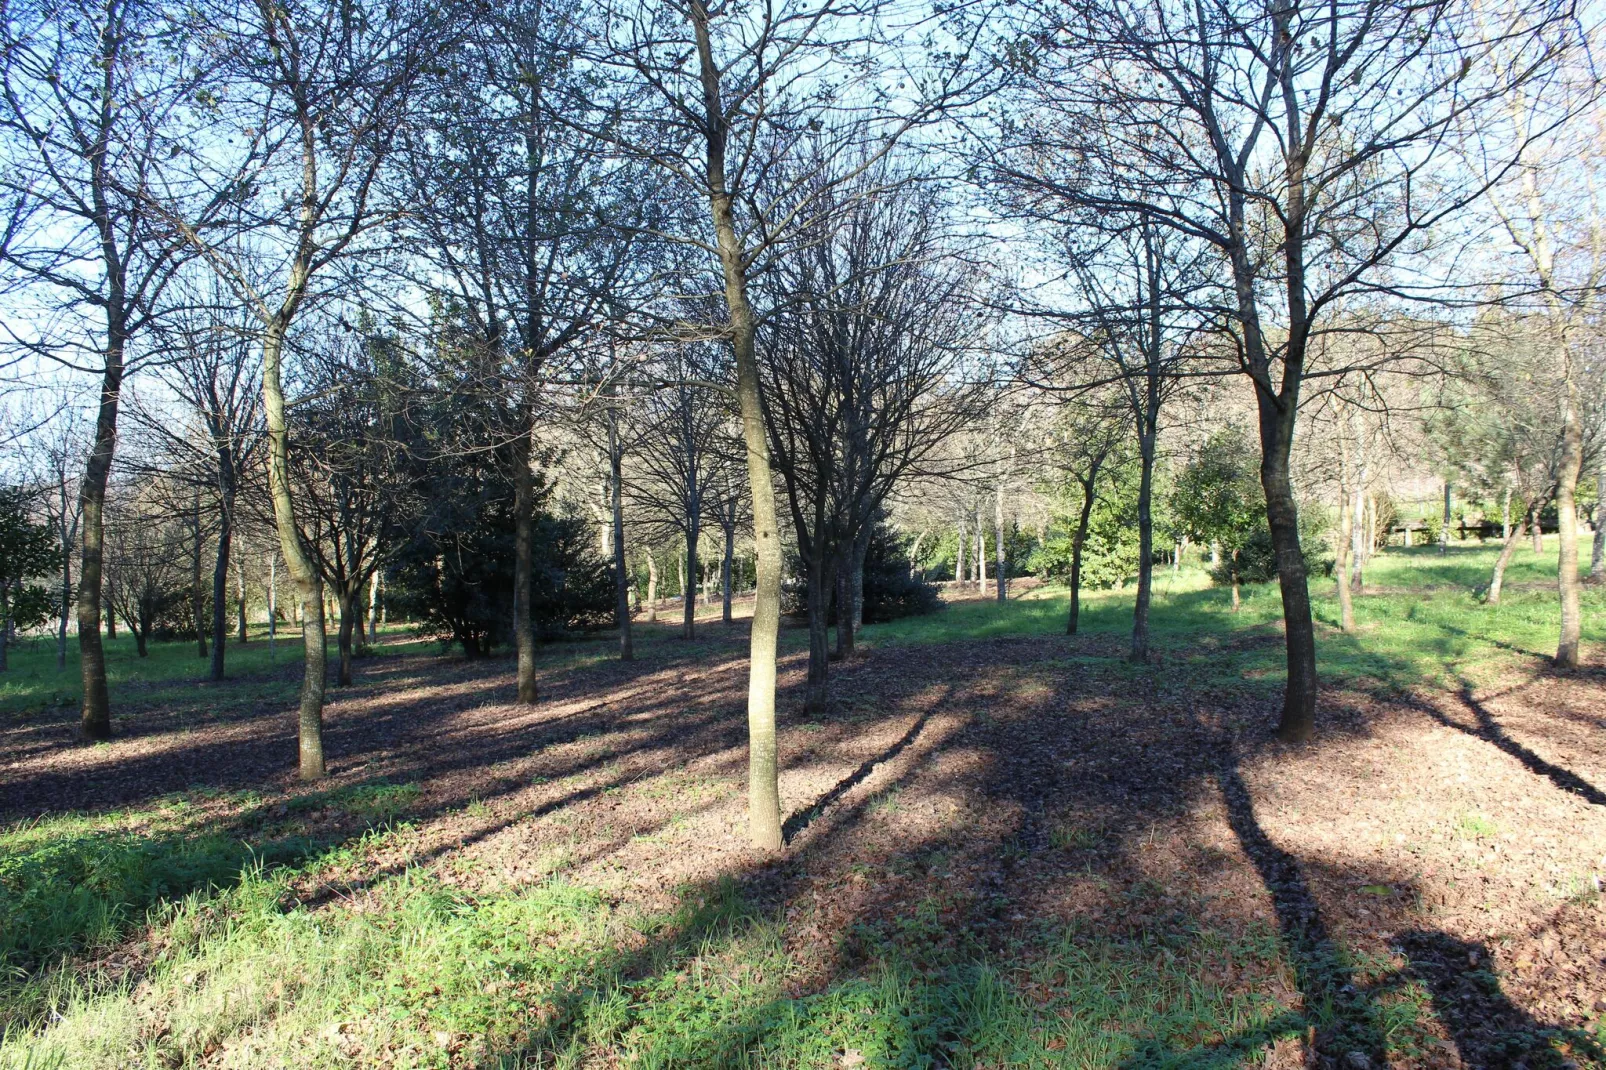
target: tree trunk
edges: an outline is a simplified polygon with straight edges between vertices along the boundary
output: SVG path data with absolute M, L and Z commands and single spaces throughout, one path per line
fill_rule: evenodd
M 106 639 L 109 641 L 115 641 L 117 637 L 116 620 L 116 612 L 110 611 L 105 614 L 106 632 Z
M 986 552 L 985 530 L 979 506 L 975 515 L 977 538 L 975 558 L 976 558 L 977 584 L 978 591 L 984 598 L 987 592 Z
M 728 625 L 733 623 L 732 590 L 733 577 L 734 545 L 735 532 L 733 527 L 725 527 L 724 532 L 724 545 L 721 572 L 722 596 L 722 622 Z
M 124 300 L 121 278 L 114 273 L 106 307 L 108 323 L 106 352 L 93 442 L 79 489 L 81 536 L 80 573 L 76 605 L 82 686 L 80 733 L 86 740 L 110 739 L 109 694 L 100 628 L 104 547 L 104 504 L 115 448 L 117 418 L 124 367 L 126 332 L 121 310 Z
M 150 630 L 148 626 L 142 626 L 134 631 L 136 644 L 137 656 L 140 658 L 148 657 L 148 638 Z
M 852 607 L 851 618 L 850 651 L 853 647 L 857 633 L 864 623 L 864 570 L 870 542 L 873 532 L 873 524 L 867 522 L 862 528 L 854 542 L 848 589 Z M 918 537 L 914 548 L 918 550 L 919 541 Z
M 1564 401 L 1562 451 L 1557 477 L 1555 499 L 1558 515 L 1558 584 L 1561 604 L 1560 629 L 1555 664 L 1559 669 L 1574 669 L 1578 668 L 1581 620 L 1576 491 L 1583 455 L 1582 429 L 1578 414 L 1577 393 L 1570 354 L 1564 353 Z
M 954 579 L 961 589 L 967 578 L 966 568 L 967 564 L 966 556 L 968 537 L 968 530 L 962 513 L 957 524 L 957 542 L 956 561 Z
M 57 635 L 57 672 L 64 671 L 66 666 L 67 637 L 69 617 L 72 607 L 71 545 L 70 537 L 62 539 L 61 579 Z
M 191 520 L 193 540 L 192 551 L 190 596 L 192 619 L 196 634 L 198 656 L 204 660 L 209 658 L 207 636 L 209 629 L 204 620 L 203 557 L 201 537 L 201 516 L 200 491 L 197 487 L 193 496 Z
M 304 669 L 298 713 L 299 776 L 304 780 L 322 779 L 326 772 L 322 735 L 322 711 L 326 679 L 326 653 L 322 581 L 300 537 L 295 520 L 289 471 L 288 429 L 281 377 L 282 348 L 289 326 L 289 315 L 280 313 L 271 319 L 264 335 L 262 385 L 268 444 L 268 482 L 281 551 L 296 587 L 303 620 Z
M 216 554 L 212 582 L 212 616 L 211 627 L 213 638 L 209 676 L 212 681 L 223 681 L 225 674 L 225 650 L 227 638 L 227 613 L 228 573 L 232 533 L 231 503 L 225 498 L 220 509 Z
M 1007 600 L 1007 582 L 1008 578 L 1007 555 L 1004 527 L 1004 482 L 1000 480 L 995 489 L 994 525 L 995 529 L 995 590 L 997 599 L 1001 604 Z
M 1529 521 L 1532 552 L 1536 555 L 1543 554 L 1543 537 L 1539 506 L 1535 505 L 1529 510 Z
M 376 569 L 369 581 L 369 595 L 367 615 L 369 643 L 376 645 L 379 641 L 378 620 L 379 594 L 381 579 L 380 572 Z
M 1351 583 L 1351 571 L 1353 556 L 1354 515 L 1353 506 L 1353 496 L 1340 487 L 1340 516 L 1339 520 L 1337 574 L 1337 589 L 1341 614 L 1341 628 L 1346 633 L 1353 633 L 1355 629 Z
M 1523 535 L 1525 524 L 1519 520 L 1517 526 L 1509 531 L 1503 542 L 1502 548 L 1494 567 L 1486 596 L 1486 604 L 1499 605 L 1505 571 L 1514 553 L 1516 545 Z
M 807 562 L 808 575 L 806 591 L 809 640 L 809 655 L 806 678 L 804 710 L 812 715 L 823 712 L 826 707 L 830 653 L 829 617 L 832 604 L 836 577 L 826 564 L 827 555 L 816 549 Z M 822 540 L 816 535 L 816 548 Z
M 349 686 L 353 683 L 352 668 L 354 631 L 359 613 L 356 592 L 343 592 L 338 592 L 339 621 L 337 643 L 338 657 L 337 686 Z
M 688 640 L 695 639 L 695 619 L 697 595 L 699 519 L 694 515 L 688 517 L 689 524 L 686 534 L 684 568 L 682 579 L 683 608 L 682 637 Z
M 1300 742 L 1309 739 L 1314 732 L 1317 685 L 1315 638 L 1305 564 L 1299 540 L 1297 507 L 1289 467 L 1294 411 L 1282 411 L 1270 398 L 1262 398 L 1261 421 L 1263 458 L 1260 473 L 1267 504 L 1267 519 L 1276 560 L 1285 628 L 1287 676 L 1283 710 L 1277 734 L 1285 741 Z
M 1502 540 L 1509 539 L 1511 530 L 1511 491 L 1509 487 L 1504 490 L 1502 501 Z
M 1153 471 L 1157 436 L 1153 429 L 1156 413 L 1150 413 L 1148 425 L 1140 435 L 1140 481 L 1138 499 L 1139 546 L 1137 588 L 1134 605 L 1133 627 L 1128 661 L 1141 664 L 1147 662 L 1149 653 L 1149 616 L 1152 597 L 1152 566 L 1153 544 L 1152 501 Z
M 1450 481 L 1446 480 L 1443 489 L 1443 513 L 1439 549 L 1440 556 L 1447 555 L 1452 517 L 1452 487 Z
M 246 587 L 243 559 L 237 559 L 236 565 L 238 621 L 238 642 L 243 645 L 248 642 L 248 621 Z
M 852 569 L 851 562 L 840 562 L 837 567 L 836 594 L 836 656 L 838 660 L 846 659 L 853 654 L 855 645 L 855 628 L 853 620 L 853 606 Z
M 0 614 L 0 673 L 8 670 L 8 655 L 11 627 L 11 614 L 8 604 Z M 5 595 L 4 591 L 0 589 L 0 595 Z
M 610 495 L 612 558 L 614 568 L 615 606 L 616 625 L 619 632 L 619 649 L 621 661 L 633 660 L 632 621 L 629 600 L 629 580 L 626 555 L 622 500 L 622 450 L 617 431 L 617 414 L 611 407 L 608 411 L 608 443 L 611 479 L 611 491 Z
M 655 555 L 649 551 L 647 555 L 648 574 L 648 581 L 646 619 L 650 622 L 656 621 L 658 605 L 658 571 Z
M 707 192 L 723 279 L 753 506 L 757 581 L 751 630 L 748 706 L 749 734 L 749 808 L 751 841 L 757 849 L 771 851 L 782 847 L 775 712 L 776 653 L 779 626 L 782 561 L 768 443 L 761 404 L 761 387 L 756 355 L 756 319 L 748 299 L 745 255 L 734 216 L 733 196 L 726 179 L 726 143 L 729 128 L 721 99 L 721 70 L 711 46 L 708 11 L 703 0 L 692 0 L 687 9 L 693 28 L 704 96 Z
M 1083 484 L 1083 499 L 1076 531 L 1073 537 L 1070 582 L 1070 608 L 1066 634 L 1076 635 L 1079 626 L 1080 590 L 1083 551 L 1090 523 L 1090 518 L 1095 499 L 1095 489 L 1097 482 L 1098 466 L 1094 464 L 1088 480 Z
M 532 604 L 532 587 L 535 491 L 531 465 L 533 450 L 533 436 L 526 413 L 525 422 L 516 445 L 513 474 L 516 522 L 515 526 L 514 633 L 517 663 L 517 702 L 534 705 L 538 699 L 538 685 L 536 677 L 536 640 Z
M 1593 535 L 1589 578 L 1592 583 L 1606 582 L 1606 451 L 1597 459 L 1596 488 L 1596 502 L 1592 514 L 1594 531 Z
M 1349 582 L 1351 593 L 1359 593 L 1363 587 L 1363 570 L 1371 549 L 1372 528 L 1369 513 L 1370 498 L 1357 489 L 1352 497 L 1351 514 L 1355 528 L 1351 543 L 1351 552 Z
M 270 663 L 274 659 L 276 648 L 277 610 L 276 556 L 270 555 L 270 560 L 268 594 L 268 616 Z

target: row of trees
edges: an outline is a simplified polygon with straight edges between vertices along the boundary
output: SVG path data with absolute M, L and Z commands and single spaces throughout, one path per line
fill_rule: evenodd
M 544 567 L 611 586 L 623 655 L 630 656 L 625 508 L 681 535 L 692 575 L 706 522 L 722 529 L 729 573 L 739 529 L 749 531 L 755 576 L 748 698 L 753 843 L 779 846 L 774 674 L 786 544 L 795 546 L 811 624 L 808 703 L 825 702 L 833 605 L 840 649 L 850 651 L 876 522 L 897 488 L 946 479 L 991 488 L 994 570 L 1004 597 L 1005 488 L 1024 466 L 1024 430 L 1078 407 L 1119 410 L 1136 462 L 1138 577 L 1131 656 L 1146 659 L 1160 432 L 1188 384 L 1237 376 L 1253 395 L 1260 501 L 1283 602 L 1289 664 L 1280 733 L 1300 741 L 1316 727 L 1316 661 L 1294 460 L 1301 415 L 1320 399 L 1368 412 L 1383 376 L 1441 373 L 1471 331 L 1460 308 L 1483 307 L 1532 325 L 1560 399 L 1561 449 L 1552 482 L 1563 542 L 1561 665 L 1577 662 L 1576 490 L 1586 453 L 1587 347 L 1599 324 L 1594 152 L 1577 152 L 1597 97 L 1578 14 L 1566 0 L 1529 0 L 1494 11 L 1464 0 L 1407 6 L 1358 0 L 1316 6 L 1105 0 L 937 9 L 912 21 L 853 0 L 742 3 L 521 0 L 497 7 L 415 2 L 19 0 L 4 9 L 0 255 L 14 368 L 81 371 L 98 384 L 79 497 L 77 612 L 87 738 L 111 732 L 102 638 L 109 493 L 128 376 L 147 378 L 152 435 L 189 413 L 170 448 L 191 450 L 216 504 L 211 634 L 221 638 L 230 549 L 247 470 L 302 610 L 305 673 L 298 713 L 301 775 L 321 777 L 326 587 L 339 607 L 343 678 L 364 587 L 382 570 L 447 616 L 467 648 L 500 638 L 467 620 L 505 620 L 517 655 L 519 701 L 535 702 Z M 599 561 L 582 561 L 544 508 L 587 442 L 609 534 Z M 1070 420 L 1059 447 L 1097 479 L 1105 434 Z M 1458 254 L 1473 246 L 1500 252 L 1473 285 Z

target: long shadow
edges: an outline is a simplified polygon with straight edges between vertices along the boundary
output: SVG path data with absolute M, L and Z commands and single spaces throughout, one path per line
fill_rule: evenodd
M 1399 942 L 1408 959 L 1407 972 L 1425 985 L 1432 997 L 1435 1013 L 1452 1036 L 1465 1066 L 1494 1068 L 1525 1067 L 1529 1070 L 1566 1070 L 1579 1064 L 1558 1051 L 1558 1044 L 1570 1047 L 1574 1056 L 1582 1056 L 1599 1065 L 1606 1065 L 1606 1049 L 1585 1031 L 1543 1024 L 1512 1003 L 1502 990 L 1486 945 L 1461 940 L 1439 931 L 1425 930 L 1404 934 Z
M 1280 937 L 1303 999 L 1304 1017 L 1316 1027 L 1315 1046 L 1318 1052 L 1342 1059 L 1357 1051 L 1375 1065 L 1384 1055 L 1383 1039 L 1368 996 L 1359 984 L 1328 928 L 1297 859 L 1270 839 L 1256 819 L 1252 798 L 1235 762 L 1228 762 L 1217 773 L 1216 782 L 1226 806 L 1229 826 L 1271 895 Z
M 783 842 L 789 844 L 822 813 L 870 775 L 876 767 L 897 757 L 914 741 L 929 720 L 936 708 L 933 702 L 897 741 L 880 753 L 866 760 L 848 776 L 839 781 L 808 806 L 792 813 L 782 825 Z
M 1541 757 L 1509 736 L 1484 704 L 1477 699 L 1471 683 L 1462 678 L 1458 696 L 1477 721 L 1477 728 L 1470 727 L 1449 717 L 1430 703 L 1403 694 L 1394 696 L 1395 700 L 1427 714 L 1438 723 L 1487 742 L 1522 763 L 1530 772 L 1548 779 L 1560 789 L 1577 795 L 1592 805 L 1606 806 L 1606 793 L 1576 774 Z

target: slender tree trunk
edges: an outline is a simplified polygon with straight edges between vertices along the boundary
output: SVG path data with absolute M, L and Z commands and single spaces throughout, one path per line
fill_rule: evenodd
M 1094 465 L 1087 480 L 1083 485 L 1083 500 L 1072 545 L 1072 557 L 1070 579 L 1070 608 L 1066 634 L 1076 634 L 1079 626 L 1080 590 L 1083 552 L 1090 523 L 1090 518 L 1095 499 L 1095 492 L 1099 465 Z
M 270 554 L 270 560 L 268 594 L 268 615 L 270 662 L 274 660 L 276 649 L 277 609 L 276 556 Z
M 238 617 L 238 642 L 243 645 L 248 642 L 248 619 L 246 585 L 244 570 L 244 556 L 242 551 L 242 556 L 236 560 L 237 597 Z
M 851 566 L 849 574 L 849 592 L 852 607 L 851 618 L 852 632 L 850 636 L 849 650 L 853 648 L 858 630 L 862 627 L 864 619 L 864 570 L 870 542 L 874 528 L 874 524 L 868 521 L 862 527 L 853 546 Z M 918 550 L 919 538 L 914 547 Z
M 106 639 L 109 641 L 115 641 L 117 637 L 116 614 L 114 611 L 108 611 L 105 616 L 106 628 Z
M 1281 412 L 1269 400 L 1263 404 L 1261 483 L 1267 499 L 1267 518 L 1276 559 L 1285 628 L 1287 675 L 1283 714 L 1278 729 L 1279 738 L 1292 742 L 1308 740 L 1314 732 L 1317 685 L 1315 638 L 1305 564 L 1299 540 L 1297 507 L 1289 468 L 1294 412 Z
M 1558 513 L 1559 548 L 1558 581 L 1561 606 L 1560 629 L 1555 664 L 1558 668 L 1574 669 L 1578 668 L 1581 622 L 1578 534 L 1576 490 L 1583 460 L 1583 444 L 1581 422 L 1578 415 L 1577 392 L 1570 354 L 1564 353 L 1564 401 L 1562 453 L 1558 470 L 1555 499 Z
M 987 591 L 986 551 L 985 529 L 980 508 L 978 506 L 975 517 L 977 536 L 976 552 L 977 582 L 978 592 L 985 598 Z
M 1149 654 L 1149 616 L 1152 597 L 1152 568 L 1153 546 L 1152 501 L 1153 471 L 1157 436 L 1153 426 L 1158 413 L 1151 412 L 1140 435 L 1140 481 L 1138 499 L 1138 519 L 1139 539 L 1138 572 L 1129 661 L 1140 664 L 1147 662 Z
M 1525 525 L 1520 519 L 1516 527 L 1509 530 L 1503 542 L 1502 548 L 1494 566 L 1486 597 L 1487 604 L 1499 605 L 1505 571 L 1524 532 Z
M 359 612 L 356 592 L 339 591 L 337 595 L 339 618 L 337 644 L 338 655 L 337 684 L 341 686 L 349 686 L 353 683 L 352 666 L 355 628 Z
M 1363 587 L 1363 570 L 1371 548 L 1371 523 L 1369 513 L 1370 497 L 1364 495 L 1358 487 L 1352 497 L 1351 510 L 1355 528 L 1351 543 L 1351 555 L 1349 584 L 1352 593 L 1360 593 Z
M 1232 563 L 1230 567 L 1231 611 L 1235 613 L 1239 612 L 1241 606 L 1240 581 L 1237 565 L 1238 552 L 1234 551 L 1232 555 Z
M 1447 554 L 1449 542 L 1452 517 L 1452 484 L 1446 479 L 1443 490 L 1443 514 L 1441 532 L 1439 543 L 1439 552 L 1441 556 Z
M 658 571 L 655 555 L 651 551 L 647 555 L 648 573 L 649 571 L 647 596 L 646 619 L 650 622 L 656 622 L 658 603 Z
M 966 556 L 968 537 L 968 530 L 962 513 L 957 524 L 957 542 L 956 561 L 954 579 L 961 589 L 968 578 L 966 570 L 967 563 Z
M 151 630 L 151 625 L 149 621 L 142 621 L 139 627 L 134 630 L 138 658 L 148 657 L 148 640 Z
M 220 509 L 215 563 L 212 580 L 212 616 L 211 627 L 213 638 L 209 676 L 212 681 L 223 681 L 225 674 L 225 650 L 227 638 L 227 611 L 228 573 L 232 534 L 231 503 L 226 493 Z
M 533 435 L 527 412 L 515 450 L 514 466 L 515 528 L 514 619 L 513 624 L 517 663 L 517 702 L 528 705 L 538 701 L 538 684 L 536 676 L 536 640 L 532 606 L 532 591 L 535 491 L 531 463 L 533 459 Z
M 72 607 L 71 543 L 70 536 L 62 541 L 61 581 L 59 602 L 57 648 L 57 672 L 64 671 L 66 666 L 67 637 L 69 616 Z
M 1353 557 L 1353 535 L 1354 523 L 1353 496 L 1340 487 L 1340 511 L 1338 539 L 1337 588 L 1341 614 L 1341 628 L 1346 633 L 1353 633 L 1355 628 L 1351 582 L 1351 569 Z
M 749 718 L 749 809 L 751 842 L 759 850 L 774 851 L 782 846 L 775 711 L 776 655 L 779 628 L 782 561 L 769 450 L 761 403 L 761 388 L 755 348 L 757 322 L 748 298 L 745 253 L 734 216 L 733 197 L 726 178 L 728 123 L 721 98 L 721 70 L 711 45 L 708 10 L 703 0 L 692 0 L 687 9 L 694 33 L 704 97 L 707 192 L 723 277 L 753 507 L 757 577 L 754 613 L 750 633 Z
M 629 579 L 626 553 L 622 501 L 622 450 L 617 430 L 617 414 L 611 407 L 608 411 L 608 444 L 611 481 L 610 496 L 612 557 L 614 570 L 615 604 L 616 623 L 619 633 L 619 650 L 621 660 L 628 661 L 633 659 L 632 621 L 629 600 Z
M 121 310 L 125 299 L 121 276 L 114 272 L 106 306 L 108 323 L 106 352 L 99 398 L 94 438 L 79 489 L 81 536 L 80 575 L 77 596 L 78 639 L 82 682 L 80 733 L 86 740 L 110 739 L 109 693 L 100 627 L 104 549 L 104 505 L 115 448 L 117 418 L 124 367 L 126 329 Z
M 1596 501 L 1592 514 L 1594 531 L 1593 535 L 1589 579 L 1592 584 L 1606 582 L 1606 451 L 1602 451 L 1601 456 L 1597 459 L 1596 486 Z
M 722 597 L 722 621 L 729 626 L 733 621 L 732 593 L 735 531 L 733 526 L 726 526 L 724 530 L 724 544 L 721 571 Z
M 1502 540 L 1509 539 L 1511 530 L 1511 491 L 1509 487 L 1503 491 L 1502 506 Z
M 1007 599 L 1007 583 L 1008 577 L 1007 554 L 1004 526 L 1004 489 L 1003 480 L 999 479 L 995 489 L 995 514 L 994 518 L 995 536 L 995 589 L 997 601 L 1003 604 Z
M 1543 554 L 1543 541 L 1542 524 L 1540 516 L 1541 510 L 1539 506 L 1535 505 L 1529 510 L 1529 522 L 1532 552 L 1536 555 Z
M 0 613 L 0 673 L 8 670 L 8 655 L 12 618 L 8 603 Z M 0 591 L 0 595 L 6 594 L 4 591 Z
M 853 603 L 854 597 L 852 571 L 852 562 L 839 563 L 837 571 L 837 604 L 836 609 L 837 631 L 837 642 L 836 657 L 841 660 L 851 657 L 855 650 L 856 636 L 856 629 L 853 617 L 854 608 Z M 850 548 L 849 556 L 855 552 Z
M 193 539 L 192 544 L 191 578 L 190 595 L 192 618 L 196 634 L 198 656 L 204 660 L 209 659 L 209 649 L 207 639 L 209 629 L 204 620 L 203 551 L 201 536 L 201 516 L 200 493 L 197 487 L 193 498 L 191 519 Z
M 695 621 L 697 594 L 699 518 L 695 514 L 695 506 L 693 515 L 688 517 L 689 525 L 686 534 L 684 567 L 685 571 L 682 580 L 683 606 L 682 637 L 688 640 L 695 639 Z
M 379 641 L 379 594 L 381 582 L 381 573 L 377 568 L 370 580 L 369 589 L 368 616 L 368 630 L 371 643 L 377 645 Z
M 268 443 L 268 479 L 280 549 L 296 587 L 303 621 L 304 670 L 298 713 L 299 776 L 304 780 L 322 779 L 326 772 L 322 735 L 322 713 L 326 679 L 326 643 L 322 582 L 296 528 L 289 471 L 288 429 L 281 376 L 283 346 L 290 323 L 289 314 L 273 316 L 264 334 L 262 387 Z
M 836 578 L 832 570 L 828 570 L 827 555 L 817 549 L 808 560 L 808 575 L 806 593 L 810 647 L 805 690 L 805 711 L 812 714 L 822 713 L 826 707 L 830 653 L 829 617 Z M 821 540 L 817 533 L 815 541 L 817 547 Z

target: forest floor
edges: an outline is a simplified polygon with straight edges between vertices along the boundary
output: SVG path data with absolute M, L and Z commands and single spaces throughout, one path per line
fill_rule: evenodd
M 756 857 L 745 840 L 745 627 L 704 619 L 690 642 L 670 623 L 638 624 L 638 660 L 620 664 L 606 639 L 546 647 L 539 706 L 515 706 L 510 660 L 467 662 L 396 634 L 359 663 L 355 686 L 331 690 L 326 735 L 332 776 L 313 786 L 293 780 L 295 661 L 269 665 L 255 639 L 225 684 L 198 684 L 195 652 L 114 663 L 115 741 L 75 745 L 70 691 L 49 649 L 19 657 L 0 703 L 0 1067 L 1217 1067 L 1606 1067 L 1606 591 L 1586 591 L 1586 668 L 1566 675 L 1548 667 L 1557 613 L 1544 557 L 1519 557 L 1503 606 L 1487 607 L 1472 593 L 1493 550 L 1392 551 L 1375 561 L 1353 635 L 1340 633 L 1328 585 L 1317 598 L 1323 678 L 1319 737 L 1305 748 L 1275 742 L 1282 646 L 1275 588 L 1251 588 L 1239 614 L 1195 573 L 1160 574 L 1150 662 L 1125 660 L 1131 592 L 1090 594 L 1079 635 L 1064 635 L 1065 592 L 1031 588 L 1004 605 L 952 590 L 942 613 L 865 629 L 861 654 L 833 668 L 829 711 L 802 715 L 803 631 L 784 634 L 780 740 L 787 847 L 778 857 Z

